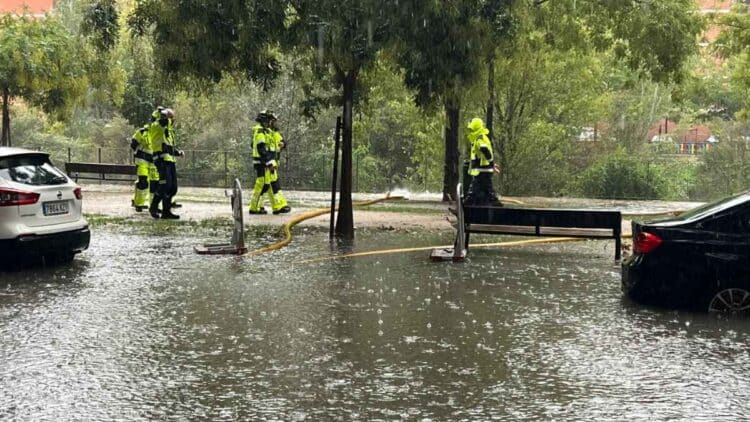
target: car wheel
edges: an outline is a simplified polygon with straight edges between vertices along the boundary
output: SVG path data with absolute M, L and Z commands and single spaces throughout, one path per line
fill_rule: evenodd
M 709 303 L 708 312 L 713 313 L 722 313 L 740 315 L 750 315 L 750 291 L 744 288 L 733 287 L 720 290 L 713 296 Z
M 71 252 L 63 253 L 49 255 L 45 256 L 45 263 L 53 265 L 63 265 L 68 264 L 72 262 L 75 256 L 75 254 Z

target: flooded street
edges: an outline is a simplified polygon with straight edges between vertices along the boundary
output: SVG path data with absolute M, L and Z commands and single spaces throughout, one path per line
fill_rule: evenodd
M 750 322 L 638 307 L 621 298 L 619 265 L 612 260 L 613 241 L 596 241 L 504 248 L 472 248 L 467 263 L 430 263 L 428 251 L 331 260 L 327 234 L 311 231 L 297 235 L 289 248 L 256 257 L 197 256 L 192 249 L 195 244 L 221 241 L 225 238 L 132 235 L 124 228 L 106 227 L 92 230 L 92 247 L 77 258 L 71 266 L 0 273 L 0 420 L 262 420 L 707 420 L 746 420 L 750 414 L 750 357 L 748 350 Z M 354 251 L 450 244 L 450 233 L 419 235 L 373 231 L 358 234 Z

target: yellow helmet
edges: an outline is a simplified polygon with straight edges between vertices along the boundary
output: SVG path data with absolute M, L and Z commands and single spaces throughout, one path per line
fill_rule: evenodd
M 479 118 L 473 118 L 466 127 L 472 132 L 480 132 L 485 135 L 489 133 L 489 132 L 484 126 L 483 120 Z

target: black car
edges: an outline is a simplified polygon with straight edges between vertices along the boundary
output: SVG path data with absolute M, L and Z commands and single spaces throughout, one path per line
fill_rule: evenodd
M 636 302 L 673 308 L 750 315 L 750 191 L 693 209 L 673 218 L 646 223 L 632 222 L 633 254 L 622 262 L 622 291 Z

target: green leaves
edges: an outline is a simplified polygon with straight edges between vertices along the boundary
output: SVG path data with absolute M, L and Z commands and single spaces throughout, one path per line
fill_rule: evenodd
M 646 199 L 661 198 L 667 195 L 668 180 L 660 166 L 652 164 L 640 157 L 631 154 L 620 148 L 613 153 L 604 157 L 583 173 L 579 179 L 582 194 L 589 198 L 626 199 Z
M 68 114 L 75 103 L 82 98 L 87 86 L 84 64 L 77 55 L 82 47 L 53 16 L 42 19 L 4 15 L 0 20 L 0 89 L 8 92 L 11 97 L 21 97 L 33 105 L 39 106 L 46 112 L 60 118 Z M 7 128 L 3 128 L 3 144 L 8 142 Z M 5 101 L 2 105 L 6 111 L 8 106 Z
M 119 27 L 117 4 L 117 0 L 94 0 L 88 6 L 85 11 L 81 25 L 82 33 L 90 37 L 95 48 L 102 53 L 108 52 L 114 48 L 119 38 Z

